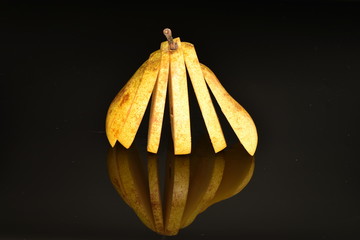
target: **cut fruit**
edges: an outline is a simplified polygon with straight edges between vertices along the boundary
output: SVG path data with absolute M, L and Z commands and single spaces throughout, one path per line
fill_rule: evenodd
M 222 85 L 213 72 L 209 68 L 202 64 L 201 63 L 202 70 L 206 81 L 209 87 L 220 107 L 225 116 L 238 138 L 244 147 L 250 155 L 254 155 L 257 145 L 258 141 L 258 137 L 256 127 L 251 117 L 247 111 L 233 98 L 231 96 Z
M 149 126 L 148 131 L 148 136 L 147 151 L 154 153 L 157 153 L 159 147 L 163 121 L 164 111 L 166 99 L 167 89 L 169 74 L 169 47 L 168 42 L 163 42 L 161 45 L 161 60 L 159 72 L 154 90 L 152 96 L 150 112 Z
M 185 64 L 183 54 L 181 50 L 181 43 L 180 38 L 175 38 L 174 41 L 178 47 L 176 50 L 170 50 L 170 68 L 169 91 L 170 112 L 171 130 L 173 139 L 174 147 L 174 154 L 178 155 L 191 154 L 191 139 L 190 118 L 190 114 L 188 94 L 187 80 Z
M 139 86 L 145 69 L 148 61 L 145 61 L 125 85 L 119 92 L 111 103 L 108 110 L 106 120 L 106 131 L 107 137 L 112 147 L 114 147 L 115 144 L 120 131 L 122 128 L 128 115 L 129 110 L 134 100 L 137 90 Z
M 189 155 L 181 156 L 175 156 L 172 154 L 168 155 L 165 181 L 165 235 L 176 235 L 181 227 L 181 223 L 183 214 L 186 204 L 188 194 L 190 173 L 189 164 Z
M 128 114 L 124 123 L 119 133 L 117 140 L 126 148 L 130 147 L 134 139 L 139 127 L 145 112 L 153 90 L 158 75 L 161 57 L 161 51 L 159 50 L 151 54 L 148 60 L 147 65 L 145 69 L 139 86 L 134 97 L 133 103 L 128 111 Z
M 203 211 L 209 206 L 221 201 L 229 198 L 239 193 L 249 182 L 253 174 L 254 168 L 254 157 L 248 154 L 242 145 L 239 143 L 224 151 L 220 153 L 222 154 L 225 160 L 225 166 L 223 174 L 223 177 L 217 192 L 212 200 L 208 202 L 207 206 L 203 210 Z
M 192 43 L 183 42 L 181 47 L 182 47 L 183 52 L 186 65 L 192 84 L 203 118 L 215 152 L 216 153 L 222 150 L 226 147 L 226 143 L 220 123 L 218 118 L 207 87 L 202 71 L 196 52 L 194 47 Z
M 154 221 L 155 228 L 157 233 L 164 234 L 163 208 L 160 187 L 158 160 L 157 155 L 152 154 L 148 154 L 147 158 L 148 160 L 148 176 L 149 182 L 150 202 L 151 204 Z

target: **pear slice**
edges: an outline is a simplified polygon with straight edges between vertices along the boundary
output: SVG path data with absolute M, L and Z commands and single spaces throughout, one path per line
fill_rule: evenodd
M 139 127 L 145 112 L 153 90 L 155 85 L 156 80 L 158 75 L 161 58 L 161 51 L 157 50 L 151 54 L 148 60 L 140 83 L 138 87 L 131 106 L 129 110 L 125 121 L 116 139 L 126 148 L 130 147 L 134 139 Z
M 199 61 L 193 44 L 186 42 L 182 42 L 182 48 L 186 65 L 192 84 L 197 100 L 199 104 L 202 115 L 214 149 L 215 153 L 216 153 L 222 150 L 226 147 L 226 143 L 220 123 L 213 104 L 205 81 Z
M 128 115 L 129 109 L 130 109 L 134 99 L 148 61 L 146 60 L 134 74 L 121 90 L 118 93 L 111 103 L 108 110 L 106 120 L 106 131 L 107 137 L 112 147 L 114 147 L 115 144 L 120 131 Z
M 254 156 L 249 155 L 242 145 L 238 143 L 231 147 L 220 153 L 225 158 L 225 168 L 223 173 L 223 177 L 219 187 L 215 195 L 212 200 L 208 202 L 207 206 L 203 210 L 203 211 L 209 206 L 221 201 L 229 198 L 239 193 L 249 183 L 254 171 L 255 162 L 254 160 Z
M 188 194 L 190 173 L 189 164 L 189 155 L 179 156 L 171 154 L 168 154 L 165 181 L 165 231 L 165 235 L 176 235 L 181 227 L 181 223 L 183 214 L 186 204 Z
M 150 201 L 148 182 L 147 178 L 145 176 L 145 170 L 141 160 L 137 153 L 133 148 L 129 149 L 126 149 L 122 146 L 117 145 L 117 159 L 119 174 L 121 181 L 123 187 L 125 200 L 134 211 L 141 221 L 151 230 L 156 232 Z
M 191 154 L 191 139 L 190 118 L 190 114 L 187 82 L 186 69 L 183 54 L 181 48 L 181 43 L 180 38 L 176 38 L 172 40 L 177 44 L 177 49 L 169 51 L 170 55 L 170 68 L 169 91 L 170 113 L 171 129 L 174 146 L 174 154 L 177 155 Z
M 201 67 L 206 81 L 210 89 L 219 105 L 221 109 L 228 121 L 238 138 L 244 147 L 250 155 L 254 155 L 257 145 L 258 141 L 258 137 L 256 127 L 251 117 L 247 111 L 234 99 L 231 96 L 222 85 L 213 72 L 209 68 L 202 64 L 201 63 Z
M 150 111 L 149 125 L 148 132 L 148 136 L 147 151 L 153 153 L 157 153 L 159 146 L 162 128 L 164 112 L 169 74 L 169 46 L 168 42 L 161 42 L 161 60 L 159 72 L 154 90 L 152 95 Z
M 196 217 L 214 196 L 221 182 L 223 174 L 225 163 L 224 158 L 219 157 L 219 155 L 214 153 L 210 142 L 207 144 L 202 144 L 198 146 L 193 154 L 192 154 L 190 162 L 190 183 L 188 197 L 186 206 L 184 211 L 181 228 L 184 228 L 188 226 L 194 221 Z
M 150 201 L 152 209 L 154 219 L 154 223 L 155 227 L 157 233 L 162 234 L 164 234 L 164 228 L 162 199 L 161 195 L 160 186 L 158 160 L 157 155 L 152 154 L 148 154 L 147 156 L 148 162 L 147 166 L 148 166 L 149 191 L 150 193 Z

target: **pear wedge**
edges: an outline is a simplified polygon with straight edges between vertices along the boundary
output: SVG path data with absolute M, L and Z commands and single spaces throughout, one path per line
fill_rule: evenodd
M 177 155 L 191 154 L 191 139 L 190 118 L 190 114 L 187 82 L 186 69 L 182 50 L 181 49 L 181 43 L 180 38 L 175 38 L 174 41 L 177 44 L 178 48 L 174 50 L 169 50 L 170 56 L 170 68 L 169 91 L 170 113 L 171 129 L 174 147 L 174 154 Z
M 214 154 L 211 143 L 206 144 L 202 144 L 197 147 L 191 157 L 190 162 L 190 183 L 188 197 L 186 205 L 183 216 L 181 228 L 184 228 L 190 225 L 195 219 L 200 212 L 206 207 L 208 203 L 215 195 L 222 180 L 225 163 L 224 159 L 218 154 Z
M 234 99 L 231 96 L 222 85 L 216 76 L 209 68 L 202 64 L 201 63 L 201 67 L 206 81 L 209 87 L 220 107 L 225 116 L 238 138 L 244 147 L 250 155 L 254 155 L 257 145 L 258 141 L 258 137 L 256 127 L 253 120 L 247 111 Z
M 225 166 L 222 180 L 218 189 L 214 197 L 210 200 L 206 206 L 202 211 L 204 211 L 208 207 L 216 203 L 229 198 L 239 193 L 249 183 L 254 171 L 255 162 L 253 156 L 249 155 L 242 145 L 238 143 L 222 152 L 221 153 L 225 160 Z
M 161 51 L 157 50 L 151 54 L 149 58 L 140 83 L 137 90 L 132 104 L 130 109 L 129 109 L 127 117 L 118 135 L 117 140 L 126 148 L 130 147 L 134 139 L 139 127 L 145 112 L 153 90 L 154 88 L 158 73 L 161 59 Z
M 188 194 L 189 186 L 190 171 L 189 166 L 189 155 L 180 156 L 169 154 L 167 161 L 165 181 L 165 235 L 176 235 L 181 227 L 181 223 L 183 214 L 186 204 Z
M 154 90 L 152 94 L 148 132 L 148 136 L 147 151 L 153 153 L 157 153 L 159 147 L 163 121 L 164 111 L 166 100 L 167 89 L 169 74 L 169 46 L 168 42 L 162 42 L 161 45 L 161 60 L 159 72 Z
M 134 211 L 141 221 L 151 230 L 156 232 L 153 215 L 150 202 L 148 183 L 147 179 L 145 175 L 145 170 L 141 160 L 137 153 L 135 149 L 126 149 L 122 146 L 117 145 L 117 161 L 120 179 L 123 187 L 125 200 Z
M 150 195 L 150 202 L 151 204 L 154 221 L 155 228 L 157 233 L 162 234 L 164 234 L 163 208 L 161 191 L 160 190 L 160 179 L 159 174 L 158 159 L 157 155 L 152 154 L 148 154 L 147 156 L 148 162 L 147 164 L 148 168 L 149 189 Z
M 222 150 L 226 147 L 226 143 L 222 129 L 217 115 L 209 93 L 202 71 L 195 49 L 193 44 L 186 42 L 182 42 L 181 48 L 182 48 L 187 70 L 189 74 L 196 97 L 209 135 L 215 152 L 216 153 Z
M 121 90 L 120 90 L 111 103 L 107 112 L 106 120 L 106 124 L 105 128 L 107 137 L 112 147 L 114 147 L 115 144 L 120 131 L 124 123 L 127 118 L 128 114 L 134 100 L 137 90 L 139 86 L 145 69 L 148 61 L 146 60 L 134 74 Z

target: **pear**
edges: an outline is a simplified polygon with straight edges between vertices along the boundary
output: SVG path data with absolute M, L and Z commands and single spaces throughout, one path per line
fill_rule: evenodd
M 167 90 L 169 75 L 169 47 L 168 42 L 162 42 L 161 45 L 161 60 L 160 67 L 154 90 L 152 94 L 150 113 L 148 130 L 148 134 L 147 151 L 153 153 L 157 153 L 160 144 L 160 140 L 162 129 L 163 120 L 165 104 L 166 100 Z
M 215 152 L 216 153 L 222 150 L 226 147 L 226 143 L 219 120 L 218 118 L 207 87 L 197 55 L 193 44 L 185 42 L 181 46 L 183 51 L 186 65 L 192 84 L 203 117 Z
M 190 175 L 190 160 L 188 155 L 180 156 L 169 154 L 167 159 L 167 163 L 165 179 L 165 204 L 164 208 L 165 234 L 170 236 L 177 235 L 181 227 L 181 223 L 184 211 L 186 205 L 189 187 Z
M 222 151 L 227 145 L 210 93 L 214 95 L 216 101 L 239 140 L 249 154 L 254 156 L 258 142 L 258 138 L 256 126 L 250 115 L 225 89 L 212 71 L 207 67 L 200 63 L 193 44 L 186 42 L 181 42 L 180 37 L 172 38 L 171 29 L 163 29 L 168 41 L 161 43 L 160 50 L 154 51 L 119 92 L 109 106 L 106 119 L 106 133 L 111 146 L 115 145 L 116 141 L 120 142 L 125 148 L 129 148 L 133 143 L 151 97 L 150 113 L 148 130 L 147 151 L 153 153 L 157 153 L 160 143 L 166 99 L 167 93 L 169 98 L 170 120 L 171 131 L 175 155 L 186 155 L 191 153 L 192 143 L 189 100 L 188 91 L 188 74 L 192 84 L 205 125 L 215 153 Z

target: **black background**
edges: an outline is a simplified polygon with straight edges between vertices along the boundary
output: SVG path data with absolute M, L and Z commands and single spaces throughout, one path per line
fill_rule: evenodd
M 217 239 L 221 238 L 268 239 L 353 239 L 360 234 L 359 127 L 360 35 L 360 4 L 352 1 L 318 1 L 227 4 L 216 5 L 209 3 L 195 7 L 188 3 L 128 5 L 104 3 L 72 4 L 9 4 L 0 6 L 0 91 L 1 123 L 0 200 L 0 239 L 165 239 L 146 228 L 117 194 L 107 177 L 106 154 L 109 147 L 104 130 L 106 112 L 111 100 L 136 70 L 165 39 L 161 31 L 166 27 L 172 28 L 174 36 L 194 44 L 201 62 L 211 68 L 231 95 L 248 110 L 257 125 L 259 138 L 254 175 L 247 187 L 239 194 L 211 207 L 197 218 L 193 224 L 183 230 L 173 239 Z M 193 131 L 194 135 L 206 132 L 194 97 L 190 91 Z M 146 136 L 146 114 L 136 139 L 141 147 Z M 232 132 L 221 115 L 227 137 L 232 138 Z

